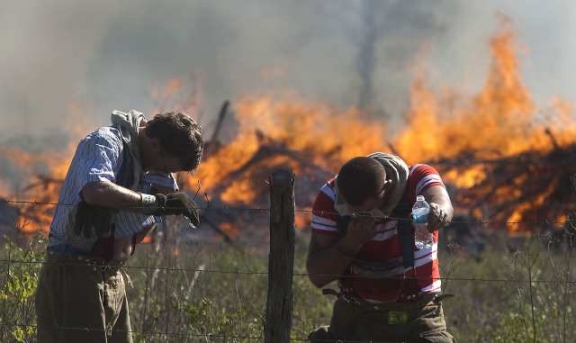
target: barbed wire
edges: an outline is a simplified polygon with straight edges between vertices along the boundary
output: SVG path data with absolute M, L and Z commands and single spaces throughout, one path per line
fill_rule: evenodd
M 554 283 L 575 284 L 576 280 L 527 280 L 494 278 L 474 278 L 452 277 L 441 277 L 437 278 L 425 277 L 403 277 L 383 278 L 381 280 L 388 279 L 394 280 L 403 279 L 432 280 L 459 281 L 466 281 L 471 282 L 475 281 L 484 282 L 504 282 L 527 283 Z M 268 276 L 268 272 L 260 271 L 217 270 L 167 267 L 154 267 L 132 266 L 123 265 L 122 268 L 129 270 L 150 270 L 170 272 L 197 272 L 227 274 Z M 70 204 L 54 202 L 46 202 L 27 200 L 4 199 L 4 201 L 15 204 L 48 205 L 76 206 L 74 204 Z M 233 210 L 242 211 L 246 210 L 259 211 L 270 211 L 270 208 L 262 208 L 258 207 L 254 208 L 225 206 L 219 207 L 209 207 L 202 208 L 205 210 Z M 42 264 L 49 263 L 43 260 L 33 260 L 31 261 L 21 260 L 10 259 L 0 259 L 0 263 Z M 366 278 L 358 275 L 326 274 L 321 274 L 322 277 L 346 278 Z M 490 221 L 480 219 L 471 221 L 452 221 L 456 223 L 478 222 L 485 223 Z M 314 211 L 307 209 L 295 209 L 299 212 L 312 214 Z M 536 221 L 507 221 L 508 224 L 534 222 Z M 293 276 L 298 277 L 308 277 L 307 273 L 294 273 Z M 392 217 L 381 217 L 383 218 L 399 220 L 409 220 L 411 219 Z M 370 214 L 360 213 L 357 216 L 371 216 Z M 323 212 L 323 214 L 339 214 L 336 212 Z M 542 237 L 548 237 L 545 233 Z M 541 221 L 543 222 L 550 223 L 550 221 Z M 142 207 L 133 207 L 136 208 L 144 208 Z
M 177 337 L 204 340 L 208 339 L 225 341 L 230 340 L 237 340 L 259 342 L 263 340 L 264 336 L 213 334 L 203 333 L 169 331 L 149 330 L 131 330 L 130 332 L 148 337 L 152 336 L 167 337 Z M 576 284 L 576 280 L 563 279 L 555 280 L 532 280 L 508 278 L 484 278 L 462 277 L 441 277 L 437 278 L 429 277 L 416 277 L 407 277 L 385 278 L 380 280 L 398 280 L 405 279 L 428 280 L 456 281 L 467 282 L 492 282 L 524 284 L 563 284 L 567 286 Z M 158 267 L 135 266 L 123 265 L 122 269 L 133 270 L 160 271 L 169 272 L 190 272 L 255 276 L 268 276 L 269 272 L 261 271 L 239 270 L 227 270 L 169 267 L 158 266 Z M 10 257 L 7 259 L 0 259 L 0 264 L 7 263 L 10 269 L 10 264 L 43 264 L 51 262 L 40 260 L 30 260 L 14 259 Z M 10 328 L 21 327 L 36 328 L 36 324 L 20 324 L 0 323 L 0 327 L 6 327 Z M 363 340 L 339 340 L 339 342 L 354 343 L 360 343 L 377 342 L 386 343 L 385 341 Z M 322 274 L 318 276 L 326 276 L 344 278 L 361 278 L 361 276 L 350 275 L 346 276 L 331 274 Z M 308 342 L 307 338 L 299 337 L 294 337 L 289 340 L 295 342 Z M 293 277 L 308 277 L 308 273 L 293 273 Z M 76 330 L 87 330 L 84 328 L 71 327 L 66 329 Z M 260 211 L 269 211 L 269 209 L 263 208 L 256 208 Z M 309 210 L 304 210 L 300 212 L 313 212 Z M 326 342 L 331 342 L 331 340 L 326 340 Z M 323 342 L 321 339 L 316 341 Z M 233 208 L 237 210 L 240 208 Z
M 7 203 L 19 205 L 44 205 L 55 206 L 72 207 L 77 206 L 77 204 L 57 202 L 46 201 L 28 200 L 19 200 L 0 198 L 3 201 Z M 198 209 L 206 211 L 211 210 L 224 210 L 247 211 L 270 211 L 270 208 L 262 207 L 247 207 L 229 206 L 199 206 Z M 145 210 L 151 207 L 141 206 L 128 206 L 122 209 Z M 172 207 L 165 207 L 168 209 L 172 209 Z
M 486 218 L 470 217 L 472 218 L 464 220 L 454 219 L 450 222 L 453 224 L 464 224 L 468 223 L 483 224 L 545 224 L 561 226 L 569 222 L 569 220 L 560 221 L 555 219 L 525 220 L 507 221 L 509 220 L 497 220 Z M 206 212 L 215 211 L 244 211 L 269 212 L 271 208 L 263 207 L 253 207 L 231 206 L 227 205 L 221 206 L 213 206 L 199 206 L 199 210 Z M 17 205 L 31 205 L 40 206 L 44 205 L 53 206 L 60 206 L 73 207 L 78 204 L 55 202 L 31 200 L 24 200 L 6 199 L 0 198 L 4 202 Z M 391 216 L 376 215 L 360 212 L 353 215 L 359 217 L 371 217 L 378 220 L 383 220 L 385 219 L 403 221 L 411 221 L 410 218 Z M 314 210 L 305 208 L 296 208 L 295 213 L 305 213 L 310 215 L 314 215 Z M 142 210 L 150 209 L 149 207 L 139 206 L 128 206 L 123 209 Z M 339 216 L 340 212 L 325 211 L 321 211 L 321 215 L 332 215 Z

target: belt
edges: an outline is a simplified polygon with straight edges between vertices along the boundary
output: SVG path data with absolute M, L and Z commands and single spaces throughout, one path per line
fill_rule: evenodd
M 382 306 L 403 307 L 414 308 L 422 307 L 431 302 L 438 304 L 445 298 L 453 296 L 450 294 L 445 294 L 422 292 L 409 300 L 402 300 L 398 299 L 394 300 L 386 301 L 369 300 L 361 298 L 352 293 L 334 290 L 334 289 L 327 288 L 322 290 L 323 294 L 328 295 L 333 295 L 339 298 L 342 298 L 347 301 L 353 303 L 360 305 L 373 306 L 377 307 Z
M 58 244 L 54 245 L 48 246 L 48 252 L 53 253 L 63 254 L 77 256 L 91 257 L 95 257 L 90 251 L 86 251 L 82 250 L 70 245 L 66 244 Z
M 103 265 L 121 265 L 120 261 L 116 261 L 107 259 L 91 251 L 86 251 L 82 250 L 70 245 L 66 244 L 56 244 L 48 247 L 47 251 L 49 256 L 57 256 L 60 258 L 67 258 L 72 259 L 77 261 L 86 262 L 90 264 Z
M 53 263 L 74 266 L 80 266 L 84 265 L 92 267 L 94 270 L 98 270 L 107 272 L 120 270 L 124 266 L 124 262 L 121 261 L 105 260 L 97 256 L 89 255 L 76 255 L 69 253 L 58 251 L 53 251 L 52 249 L 48 249 L 46 261 L 48 264 Z

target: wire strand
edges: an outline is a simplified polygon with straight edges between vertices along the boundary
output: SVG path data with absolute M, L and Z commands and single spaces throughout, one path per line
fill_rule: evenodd
M 524 223 L 541 224 L 551 224 L 559 226 L 565 225 L 570 221 L 566 220 L 561 221 L 556 219 L 524 220 L 511 221 L 505 220 L 496 220 L 488 218 L 472 218 L 465 220 L 452 219 L 451 224 L 464 224 L 468 223 L 483 224 L 520 224 Z M 199 207 L 199 210 L 206 212 L 231 211 L 244 211 L 269 212 L 271 208 L 263 207 L 257 207 L 225 206 L 211 206 Z M 76 204 L 56 202 L 29 200 L 1 199 L 7 203 L 18 205 L 51 206 L 66 206 L 71 207 L 76 206 Z M 389 219 L 387 220 L 410 221 L 412 219 L 392 216 L 381 216 L 364 213 L 356 213 L 353 215 L 360 217 L 371 217 L 378 220 Z M 294 212 L 301 213 L 305 213 L 310 215 L 314 215 L 313 210 L 304 208 L 296 208 Z M 141 210 L 148 208 L 143 206 L 130 206 L 125 209 Z M 320 214 L 329 215 L 339 215 L 339 212 L 323 211 Z

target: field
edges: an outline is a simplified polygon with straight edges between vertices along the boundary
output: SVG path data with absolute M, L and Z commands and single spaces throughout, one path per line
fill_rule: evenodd
M 134 334 L 137 342 L 262 342 L 267 289 L 267 248 L 233 246 L 223 243 L 190 243 L 161 247 L 157 252 L 153 244 L 140 247 L 126 268 L 133 284 L 128 290 Z M 573 265 L 574 253 L 567 249 L 550 249 L 543 237 L 526 240 L 512 247 L 504 241 L 490 244 L 480 255 L 472 256 L 462 247 L 453 246 L 440 252 L 444 292 L 455 296 L 443 301 L 449 329 L 459 342 L 572 342 L 576 334 L 576 273 Z M 44 240 L 37 240 L 25 249 L 4 239 L 0 253 L 2 263 L 0 267 L 0 342 L 34 342 L 34 291 L 45 244 Z M 324 295 L 309 282 L 305 274 L 305 256 L 309 237 L 307 233 L 299 233 L 297 237 L 294 276 L 294 303 L 292 333 L 292 342 L 304 341 L 308 333 L 316 326 L 329 323 L 332 298 Z

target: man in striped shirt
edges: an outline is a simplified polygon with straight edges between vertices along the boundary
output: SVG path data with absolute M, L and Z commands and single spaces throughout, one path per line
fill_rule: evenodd
M 39 343 L 113 342 L 117 343 L 132 342 L 130 321 L 123 274 L 120 269 L 123 261 L 133 253 L 135 245 L 147 229 L 165 215 L 184 215 L 196 226 L 199 221 L 197 206 L 187 194 L 178 191 L 171 173 L 181 171 L 194 171 L 200 162 L 203 148 L 201 128 L 191 117 L 178 111 L 159 114 L 147 122 L 142 113 L 133 110 L 128 112 L 113 111 L 112 124 L 90 133 L 79 143 L 63 184 L 50 229 L 47 255 L 40 274 L 36 295 L 37 339 Z
M 334 306 L 331 326 L 321 328 L 312 333 L 309 338 L 311 342 L 328 342 L 340 340 L 370 340 L 392 342 L 453 342 L 452 336 L 447 332 L 441 305 L 437 297 L 441 290 L 441 285 L 437 251 L 439 229 L 450 223 L 453 213 L 452 205 L 441 178 L 437 171 L 429 165 L 418 164 L 409 168 L 400 157 L 383 153 L 374 153 L 368 156 L 353 158 L 342 166 L 338 174 L 321 188 L 313 205 L 312 234 L 307 264 L 309 278 L 316 287 L 322 288 L 334 281 L 338 281 L 339 292 L 331 291 L 339 297 Z M 423 195 L 432 208 L 428 218 L 428 228 L 433 234 L 433 245 L 419 250 L 415 247 L 413 228 L 408 218 L 417 195 Z

